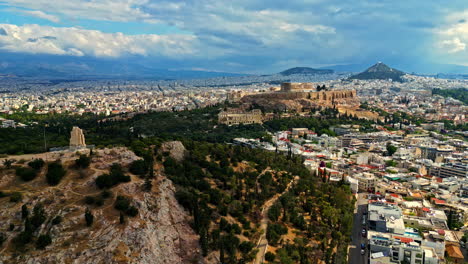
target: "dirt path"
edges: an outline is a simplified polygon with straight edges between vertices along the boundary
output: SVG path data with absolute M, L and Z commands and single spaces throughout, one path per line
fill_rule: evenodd
M 256 264 L 260 264 L 264 262 L 264 258 L 268 248 L 268 241 L 266 238 L 266 233 L 269 219 L 267 213 L 270 208 L 277 200 L 280 197 L 288 191 L 294 182 L 298 180 L 298 177 L 294 177 L 290 182 L 286 188 L 283 192 L 274 196 L 264 203 L 262 210 L 262 219 L 260 225 L 260 229 L 262 230 L 262 234 L 257 244 L 256 248 L 259 250 L 253 263 Z

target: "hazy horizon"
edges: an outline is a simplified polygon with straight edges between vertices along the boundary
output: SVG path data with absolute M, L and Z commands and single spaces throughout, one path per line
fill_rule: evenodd
M 287 1 L 271 1 L 267 4 L 260 1 L 238 1 L 234 2 L 202 0 L 198 1 L 103 0 L 89 1 L 51 1 L 1 0 L 0 5 L 0 52 L 4 54 L 27 54 L 32 58 L 45 55 L 63 59 L 69 57 L 78 61 L 87 60 L 108 60 L 125 63 L 143 63 L 166 69 L 211 71 L 261 74 L 278 72 L 295 66 L 324 67 L 331 65 L 364 64 L 371 65 L 380 60 L 393 67 L 419 72 L 445 71 L 444 67 L 434 68 L 425 65 L 443 65 L 450 64 L 468 66 L 468 52 L 466 46 L 468 39 L 468 8 L 465 1 L 453 1 L 449 3 L 415 0 L 399 4 L 392 1 Z M 460 70 L 445 70 L 451 72 L 468 73 L 464 67 Z M 7 64 L 0 59 L 0 65 Z

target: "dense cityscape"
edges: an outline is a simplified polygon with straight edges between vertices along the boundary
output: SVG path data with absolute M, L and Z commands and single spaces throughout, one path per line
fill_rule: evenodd
M 468 264 L 468 7 L 465 0 L 455 1 L 329 1 L 123 0 L 0 0 L 0 264 L 83 264 Z

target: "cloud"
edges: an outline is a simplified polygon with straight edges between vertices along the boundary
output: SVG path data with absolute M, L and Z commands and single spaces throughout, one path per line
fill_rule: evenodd
M 47 20 L 55 23 L 59 23 L 60 22 L 60 18 L 56 16 L 48 14 L 38 10 L 25 10 L 13 9 L 13 11 L 24 13 L 24 14 Z
M 52 14 L 64 24 L 73 26 L 63 30 L 39 28 L 41 34 L 25 33 L 21 40 L 14 39 L 9 33 L 7 38 L 0 35 L 2 49 L 15 50 L 26 50 L 30 48 L 32 52 L 52 52 L 66 54 L 119 57 L 129 54 L 176 57 L 183 58 L 186 68 L 214 65 L 232 70 L 256 69 L 260 71 L 279 71 L 281 67 L 301 65 L 310 66 L 327 64 L 370 63 L 379 60 L 385 61 L 412 60 L 430 57 L 440 63 L 456 62 L 458 57 L 467 60 L 468 28 L 468 12 L 465 0 L 451 0 L 449 4 L 438 1 L 414 0 L 399 4 L 392 0 L 361 0 L 353 1 L 331 0 L 271 0 L 267 2 L 259 0 L 81 0 L 68 1 L 62 0 L 0 0 L 2 4 L 11 8 L 32 10 L 36 16 L 46 17 Z M 119 30 L 119 26 L 127 27 L 126 22 L 131 22 L 124 32 L 132 32 L 130 27 L 142 26 L 148 32 L 161 26 L 187 35 L 158 35 L 150 34 L 134 36 L 104 33 L 100 31 L 87 30 L 79 31 L 80 26 L 114 32 Z M 51 36 L 57 39 L 47 39 L 43 36 Z
M 450 40 L 444 40 L 441 42 L 441 46 L 442 48 L 447 50 L 448 53 L 457 53 L 465 50 L 466 46 L 466 44 L 456 37 Z
M 464 10 L 453 12 L 446 15 L 442 24 L 434 30 L 434 36 L 436 43 L 435 54 L 441 59 L 449 60 L 451 63 L 465 64 L 468 59 L 468 52 L 467 48 L 468 42 L 468 24 L 464 22 L 468 19 L 468 9 Z
M 105 33 L 95 30 L 90 30 L 80 29 L 72 27 L 68 28 L 34 25 L 29 25 L 19 26 L 7 24 L 0 24 L 0 28 L 7 34 L 0 35 L 0 49 L 5 51 L 31 53 L 80 56 L 111 57 L 119 57 L 129 55 L 158 56 L 170 57 L 175 58 L 187 56 L 195 56 L 198 44 L 196 37 L 188 35 L 156 35 L 152 34 L 127 36 L 121 33 Z
M 2 0 L 1 2 L 12 7 L 16 7 L 49 12 L 63 15 L 72 19 L 86 19 L 106 21 L 117 21 L 122 22 L 135 21 L 139 21 L 152 18 L 152 16 L 141 10 L 143 6 L 149 2 L 146 0 L 75 0 L 77 1 L 59 0 L 52 1 L 50 0 Z

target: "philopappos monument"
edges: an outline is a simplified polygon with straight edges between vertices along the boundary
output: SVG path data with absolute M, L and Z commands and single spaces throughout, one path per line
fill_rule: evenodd
M 86 147 L 85 138 L 82 129 L 81 129 L 78 127 L 74 126 L 71 132 L 70 143 L 70 147 L 77 148 L 82 147 Z

